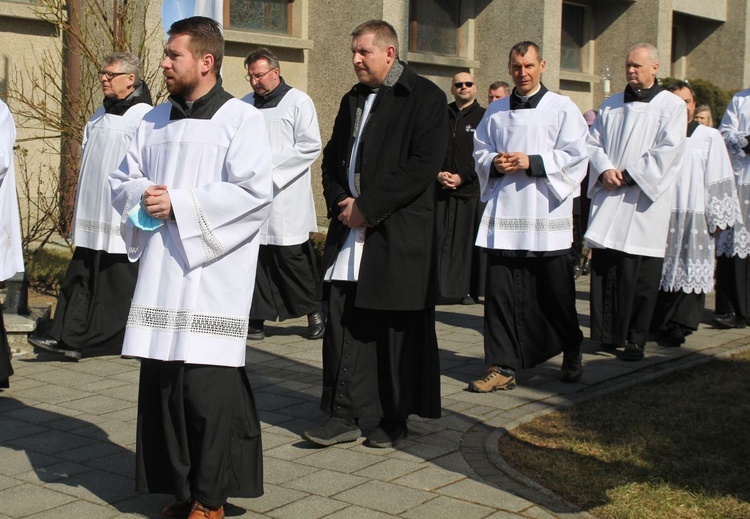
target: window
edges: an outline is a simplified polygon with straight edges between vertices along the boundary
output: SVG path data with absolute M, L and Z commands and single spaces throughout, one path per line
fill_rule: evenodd
M 562 13 L 561 63 L 561 69 L 578 72 L 584 72 L 583 48 L 586 42 L 584 29 L 585 25 L 585 6 L 564 3 Z
M 459 46 L 461 21 L 461 1 L 451 0 L 411 0 L 409 51 L 454 56 L 458 56 L 462 50 Z
M 282 34 L 292 34 L 292 10 L 293 0 L 229 0 L 224 3 L 224 26 L 230 29 Z

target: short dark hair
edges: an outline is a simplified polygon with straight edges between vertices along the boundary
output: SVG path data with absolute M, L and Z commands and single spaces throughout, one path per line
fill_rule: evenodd
M 214 65 L 213 70 L 216 76 L 219 76 L 223 60 L 224 52 L 224 40 L 220 24 L 214 20 L 206 17 L 198 16 L 194 16 L 174 22 L 167 33 L 169 37 L 180 35 L 190 35 L 189 48 L 194 57 L 201 57 L 207 54 L 211 54 L 214 59 Z
M 535 43 L 531 41 L 522 41 L 512 46 L 508 56 L 509 64 L 514 53 L 518 54 L 520 56 L 525 56 L 525 55 L 531 47 L 534 49 L 540 62 L 541 62 L 542 58 L 541 50 L 539 46 Z
M 268 49 L 263 47 L 260 47 L 247 55 L 244 61 L 244 67 L 246 68 L 250 66 L 257 61 L 262 60 L 267 61 L 271 69 L 276 68 L 280 68 L 280 64 L 278 59 L 274 53 Z
M 391 24 L 383 20 L 370 20 L 359 25 L 352 31 L 351 36 L 354 38 L 371 33 L 374 35 L 374 42 L 379 48 L 383 49 L 389 45 L 394 46 L 398 57 L 399 45 L 397 33 Z
M 695 92 L 689 82 L 681 80 L 678 80 L 669 85 L 666 89 L 670 92 L 674 92 L 685 89 L 689 90 L 693 98 L 694 103 L 696 100 Z

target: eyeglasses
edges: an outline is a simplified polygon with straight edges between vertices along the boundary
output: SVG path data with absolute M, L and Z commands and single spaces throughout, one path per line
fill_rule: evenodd
M 468 89 L 469 88 L 473 87 L 475 83 L 473 82 L 470 81 L 466 82 L 458 82 L 454 83 L 454 87 L 457 89 L 463 88 L 465 85 Z
M 124 72 L 113 72 L 107 71 L 101 70 L 103 71 L 99 71 L 99 77 L 104 76 L 109 81 L 110 81 L 116 77 L 122 75 L 126 75 L 130 73 Z
M 253 75 L 247 74 L 243 77 L 249 82 L 255 81 L 259 81 L 262 79 L 269 73 L 277 68 L 273 68 L 263 73 L 258 75 Z

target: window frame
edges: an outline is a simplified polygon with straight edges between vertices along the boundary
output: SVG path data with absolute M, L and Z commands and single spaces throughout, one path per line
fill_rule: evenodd
M 286 7 L 287 11 L 287 25 L 286 32 L 282 32 L 266 31 L 255 28 L 249 28 L 233 26 L 230 23 L 230 9 L 232 1 L 242 1 L 240 0 L 225 0 L 223 4 L 223 27 L 228 30 L 246 32 L 252 32 L 256 33 L 283 36 L 294 36 L 295 34 L 294 20 L 295 8 L 295 0 L 285 0 L 287 3 Z

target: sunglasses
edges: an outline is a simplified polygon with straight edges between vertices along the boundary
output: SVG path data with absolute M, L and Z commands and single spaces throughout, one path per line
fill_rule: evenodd
M 454 83 L 454 87 L 457 89 L 463 88 L 465 85 L 468 89 L 469 88 L 473 87 L 475 83 L 473 82 L 470 81 L 466 82 L 458 82 Z

